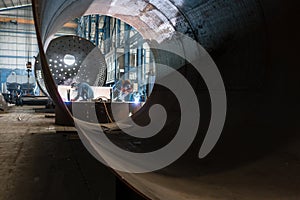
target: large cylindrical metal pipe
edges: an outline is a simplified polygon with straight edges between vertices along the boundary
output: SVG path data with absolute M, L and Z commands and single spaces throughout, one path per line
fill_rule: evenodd
M 148 197 L 154 199 L 178 199 L 178 195 L 183 199 L 195 199 L 199 196 L 200 178 L 205 172 L 212 172 L 219 169 L 220 163 L 231 162 L 227 167 L 237 165 L 239 161 L 258 156 L 264 153 L 265 145 L 269 138 L 274 141 L 286 127 L 295 121 L 294 115 L 299 109 L 296 102 L 299 95 L 290 100 L 300 80 L 293 79 L 297 70 L 290 64 L 284 66 L 283 60 L 287 60 L 288 56 L 284 53 L 280 54 L 285 46 L 284 41 L 277 44 L 279 33 L 286 37 L 284 31 L 276 32 L 275 16 L 285 21 L 284 14 L 279 8 L 281 4 L 276 1 L 271 5 L 265 0 L 167 0 L 162 1 L 156 0 L 80 0 L 76 1 L 66 0 L 33 0 L 33 5 L 46 85 L 52 98 L 71 119 L 71 117 L 60 98 L 50 73 L 44 53 L 53 36 L 64 23 L 82 15 L 97 14 L 112 16 L 120 19 L 136 28 L 150 44 L 161 44 L 173 37 L 176 31 L 180 32 L 196 40 L 209 52 L 221 73 L 226 88 L 228 103 L 227 117 L 221 140 L 214 151 L 205 159 L 198 159 L 197 154 L 204 138 L 203 134 L 208 126 L 211 116 L 209 95 L 205 92 L 205 84 L 199 75 L 188 64 L 179 70 L 188 80 L 196 91 L 201 110 L 201 119 L 199 131 L 195 141 L 192 146 L 180 160 L 167 168 L 156 172 L 138 175 L 118 172 L 128 182 Z M 173 100 L 173 96 L 162 88 L 156 87 L 150 99 L 135 119 L 143 125 L 143 121 L 149 122 L 149 115 L 142 112 L 148 111 L 151 106 L 158 102 L 166 107 L 171 112 L 174 119 L 167 122 L 165 130 L 167 140 L 172 138 L 174 129 L 179 128 L 173 123 L 180 122 L 180 110 L 172 108 L 178 101 Z M 173 57 L 158 51 L 155 57 L 163 63 L 175 63 L 179 60 L 174 61 Z M 148 149 L 152 150 L 160 147 L 155 142 L 166 142 L 163 137 L 154 138 L 154 142 L 145 142 L 145 146 L 150 145 Z M 93 155 L 98 158 L 97 150 L 91 146 L 87 147 Z M 256 146 L 255 150 L 247 152 L 247 148 L 252 148 Z M 191 187 L 180 187 L 185 184 Z M 87 145 L 91 141 L 85 140 Z M 282 72 L 283 65 L 286 69 Z M 292 113 L 288 108 L 293 108 Z M 187 51 L 186 47 L 182 51 Z M 240 152 L 244 152 L 242 156 Z

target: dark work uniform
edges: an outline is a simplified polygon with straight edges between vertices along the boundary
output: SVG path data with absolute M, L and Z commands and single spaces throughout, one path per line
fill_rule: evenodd
M 75 101 L 79 99 L 81 96 L 84 101 L 89 100 L 94 98 L 94 93 L 90 85 L 86 83 L 79 83 L 77 86 L 77 95 L 74 99 Z
M 23 106 L 22 95 L 22 90 L 21 89 L 17 89 L 16 94 L 16 105 L 19 106 Z

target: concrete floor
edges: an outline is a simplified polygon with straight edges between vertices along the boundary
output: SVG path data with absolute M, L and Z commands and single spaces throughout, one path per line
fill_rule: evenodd
M 76 135 L 73 134 L 74 128 L 62 127 L 54 125 L 54 118 L 45 118 L 45 113 L 34 113 L 34 107 L 14 107 L 10 109 L 9 113 L 0 113 L 0 200 L 24 200 L 53 199 L 66 200 L 99 199 L 110 200 L 115 199 L 115 177 L 109 170 L 94 159 L 85 149 Z
M 9 113 L 0 114 L 0 200 L 14 200 L 57 199 L 61 200 L 98 199 L 109 200 L 120 199 L 124 200 L 143 199 L 139 197 L 125 197 L 123 193 L 117 192 L 116 180 L 113 174 L 90 155 L 75 134 L 73 128 L 63 127 L 54 125 L 54 118 L 45 118 L 45 113 L 34 113 L 34 107 L 23 107 L 10 108 Z M 225 168 L 225 162 L 220 165 L 214 165 L 215 170 L 207 166 L 202 167 L 210 168 L 211 172 L 204 172 L 198 176 L 189 177 L 194 166 L 182 166 L 191 169 L 175 176 L 171 175 L 172 167 L 166 172 L 135 175 L 123 173 L 119 174 L 139 190 L 155 199 L 171 200 L 178 199 L 256 199 L 283 199 L 296 200 L 300 199 L 300 138 L 296 137 L 279 148 L 251 162 L 246 162 L 233 168 Z M 163 190 L 164 197 L 154 194 L 162 194 Z M 188 162 L 182 161 L 183 165 Z

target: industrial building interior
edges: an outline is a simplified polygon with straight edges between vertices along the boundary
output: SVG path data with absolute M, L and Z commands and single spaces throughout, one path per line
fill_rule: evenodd
M 146 199 L 178 200 L 227 199 L 282 199 L 293 200 L 300 199 L 300 138 L 299 134 L 300 88 L 298 52 L 299 42 L 299 5 L 298 1 L 268 0 L 105 0 L 0 0 L 0 178 L 0 200 L 41 199 L 141 200 Z M 162 84 L 167 82 L 171 87 Z

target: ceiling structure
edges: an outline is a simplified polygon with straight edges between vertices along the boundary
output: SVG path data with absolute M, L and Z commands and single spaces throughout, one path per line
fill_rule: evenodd
M 12 13 L 8 13 L 9 11 L 20 8 L 24 8 L 31 7 L 32 3 L 32 1 L 30 0 L 0 0 L 0 10 L 1 14 L 0 18 L 0 22 L 5 22 L 18 21 L 18 23 L 23 24 L 34 24 L 33 19 L 30 15 L 30 17 L 26 16 L 23 16 L 18 13 L 14 13 L 13 12 L 13 16 L 11 16 Z M 72 22 L 64 24 L 64 27 L 73 29 L 77 28 L 77 24 L 73 22 Z M 18 16 L 18 19 L 16 19 L 16 16 Z
M 0 11 L 1 11 L 9 9 L 17 8 L 31 5 L 31 0 L 0 0 Z

